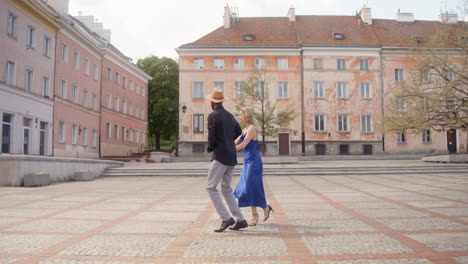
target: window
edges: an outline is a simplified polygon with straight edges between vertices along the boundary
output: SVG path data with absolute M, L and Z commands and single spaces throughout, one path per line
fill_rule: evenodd
M 281 81 L 283 82 L 278 82 L 278 97 L 281 98 L 287 98 L 289 97 L 288 90 L 288 82 Z
M 92 147 L 96 147 L 97 145 L 97 132 L 96 130 L 92 130 Z
M 338 82 L 337 85 L 337 97 L 341 99 L 343 99 L 348 98 L 347 87 L 347 83 L 343 82 Z
M 97 95 L 95 94 L 93 94 L 93 99 L 92 103 L 93 105 L 92 109 L 95 111 L 99 110 L 97 108 Z
M 126 127 L 122 126 L 121 129 L 122 136 L 121 137 L 122 141 L 125 142 L 126 140 Z
M 120 76 L 119 72 L 116 72 L 115 75 L 115 83 L 118 84 L 120 83 Z
M 89 61 L 86 57 L 84 60 L 84 71 L 85 75 L 89 75 Z
M 399 111 L 406 111 L 406 103 L 404 99 L 405 98 L 400 97 L 396 97 L 396 110 Z
M 125 76 L 123 76 L 122 85 L 123 88 L 127 88 L 126 87 L 127 80 Z
M 123 100 L 122 105 L 122 113 L 126 114 L 127 112 L 127 101 L 125 100 Z
M 136 143 L 139 144 L 139 140 L 140 142 L 139 137 L 139 131 L 137 130 L 135 130 Z
M 111 125 L 108 121 L 106 124 L 106 134 L 108 139 L 112 138 L 111 137 Z
M 346 70 L 346 60 L 344 59 L 337 59 L 337 69 L 340 70 Z
M 27 46 L 31 48 L 34 48 L 35 46 L 35 32 L 36 32 L 34 28 L 30 26 L 28 26 L 27 33 Z
M 94 80 L 98 80 L 99 78 L 99 72 L 98 67 L 95 63 L 93 66 L 94 78 Z
M 66 130 L 65 123 L 62 121 L 60 121 L 59 124 L 59 141 L 60 143 L 64 143 L 65 141 L 66 134 Z
M 428 72 L 427 70 L 422 70 L 420 73 L 420 81 L 424 83 L 428 82 L 429 79 Z
M 23 121 L 23 153 L 24 155 L 28 155 L 30 153 L 31 137 L 31 124 L 32 120 L 27 118 L 24 118 Z
M 76 50 L 74 53 L 74 67 L 75 69 L 79 69 L 80 63 L 80 56 L 78 55 L 80 55 Z
M 141 119 L 144 120 L 145 120 L 145 114 L 146 110 L 144 109 L 142 109 L 141 114 Z
M 404 80 L 404 73 L 403 69 L 396 69 L 394 70 L 395 74 L 395 82 L 403 82 Z
M 119 130 L 118 125 L 114 125 L 114 139 L 117 140 L 119 139 L 119 135 L 118 134 Z
M 17 19 L 15 15 L 10 14 L 8 20 L 8 36 L 15 37 L 16 37 L 16 27 Z
M 348 130 L 348 115 L 346 114 L 338 114 L 338 131 L 341 132 L 347 132 Z
M 260 69 L 265 69 L 265 59 L 263 58 L 255 58 L 254 60 L 255 68 Z
M 453 71 L 449 69 L 448 71 L 447 69 L 447 73 L 446 77 L 447 75 L 447 80 L 452 81 L 454 80 L 454 75 Z
M 322 58 L 314 58 L 313 61 L 313 69 L 316 70 L 323 70 L 323 62 Z
M 193 132 L 197 133 L 198 132 L 204 132 L 204 115 L 202 114 L 194 114 L 193 117 Z
M 370 132 L 372 131 L 371 116 L 372 115 L 361 115 L 361 128 L 362 132 Z
M 68 45 L 64 43 L 62 43 L 62 48 L 61 50 L 62 54 L 61 58 L 63 63 L 68 63 Z
M 112 72 L 111 68 L 107 68 L 107 80 L 111 80 L 112 78 Z
M 404 132 L 397 132 L 397 140 L 398 144 L 405 144 L 406 142 L 406 133 Z
M 83 93 L 83 105 L 84 107 L 88 107 L 88 92 L 85 90 Z
M 323 82 L 314 82 L 314 98 L 324 98 L 324 93 Z
M 264 96 L 265 89 L 264 91 L 263 86 L 263 84 L 261 83 L 256 83 L 254 90 L 254 94 L 256 98 L 262 98 L 262 96 Z
M 40 155 L 44 156 L 46 152 L 46 147 L 47 129 L 47 124 L 49 123 L 44 122 L 40 122 L 39 129 L 40 129 L 39 138 L 39 155 Z
M 131 103 L 129 103 L 129 115 L 132 116 L 133 114 L 133 107 Z
M 214 59 L 214 69 L 217 70 L 223 70 L 224 68 L 224 59 Z
M 135 106 L 135 117 L 138 118 L 139 118 L 140 112 L 139 111 L 139 107 L 137 106 Z
M 27 69 L 26 72 L 26 80 L 25 87 L 26 91 L 31 91 L 29 92 L 33 91 L 33 82 L 34 84 L 33 75 L 33 71 L 29 69 Z
M 49 93 L 49 78 L 45 76 L 43 76 L 42 87 L 42 96 L 47 97 L 48 99 Z
M 360 90 L 361 98 L 366 99 L 370 99 L 371 97 L 370 89 L 370 85 L 369 83 L 365 83 L 361 82 L 360 85 Z
M 278 58 L 277 62 L 278 66 L 278 69 L 288 69 L 288 59 L 286 58 Z
M 235 82 L 234 83 L 234 98 L 240 98 L 243 94 L 243 92 L 246 86 L 246 83 L 243 81 L 237 81 Z
M 118 112 L 119 110 L 119 101 L 120 101 L 119 97 L 115 97 L 115 99 L 114 110 Z
M 203 70 L 204 68 L 204 59 L 198 58 L 196 59 L 194 59 L 194 69 L 197 70 Z
M 111 109 L 112 107 L 112 98 L 111 94 L 107 94 L 107 108 Z
M 61 80 L 60 83 L 60 97 L 64 99 L 67 99 L 67 81 L 63 80 Z
M 204 97 L 204 83 L 202 82 L 193 82 L 193 98 L 196 99 L 203 99 Z
M 72 102 L 76 104 L 78 103 L 78 87 L 74 85 L 72 89 Z
M 138 84 L 136 84 L 136 86 L 135 90 L 136 94 L 140 94 L 140 88 Z
M 448 111 L 452 111 L 456 109 L 456 103 L 455 99 L 450 98 L 446 98 L 446 108 Z
M 43 55 L 46 55 L 44 56 L 50 57 L 50 49 L 51 39 L 47 37 L 44 37 L 43 48 Z
M 129 129 L 129 141 L 132 142 L 133 142 L 133 130 L 131 129 Z
M 325 131 L 325 118 L 324 114 L 315 114 L 315 118 L 314 129 L 316 131 Z
M 234 61 L 234 69 L 238 70 L 243 69 L 244 69 L 244 59 L 242 58 L 235 58 Z
M 141 93 L 143 97 L 145 96 L 146 92 L 146 87 L 142 87 L 141 89 Z M 224 87 L 224 84 L 223 82 L 223 86 Z M 223 90 L 225 89 L 223 88 Z
M 78 134 L 78 126 L 76 125 L 72 125 L 72 144 L 77 144 Z
M 11 138 L 12 132 L 12 120 L 13 116 L 9 114 L 5 113 L 3 113 L 2 124 L 2 136 L 1 140 L 2 142 L 2 146 L 1 153 L 10 153 L 11 149 L 11 145 L 12 137 Z
M 6 84 L 13 86 L 15 86 L 16 82 L 16 66 L 15 62 L 7 60 L 6 67 L 6 81 L 5 79 Z
M 432 142 L 431 131 L 432 130 L 426 130 L 424 131 L 423 131 L 422 135 L 422 139 L 423 143 L 427 144 Z
M 131 91 L 135 90 L 133 88 L 133 80 L 129 80 L 129 87 L 130 91 Z
M 83 128 L 82 137 L 82 144 L 83 146 L 87 146 L 88 145 L 87 141 L 88 137 L 87 128 Z
M 219 88 L 223 90 L 224 93 L 224 82 L 214 82 L 214 88 Z
M 360 62 L 360 70 L 363 71 L 369 71 L 369 60 L 367 59 L 361 59 Z

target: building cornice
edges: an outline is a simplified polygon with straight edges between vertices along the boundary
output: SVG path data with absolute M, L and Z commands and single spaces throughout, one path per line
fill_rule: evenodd
M 7 0 L 9 4 L 10 4 L 19 10 L 26 13 L 30 15 L 31 18 L 35 20 L 35 22 L 43 26 L 50 31 L 54 32 L 61 28 L 57 21 L 55 16 L 41 6 L 32 2 L 35 0 Z
M 180 56 L 200 56 L 202 55 L 207 56 L 220 56 L 253 55 L 251 56 L 258 55 L 300 55 L 301 47 L 240 47 L 190 47 L 177 48 L 176 51 Z
M 108 60 L 124 69 L 133 74 L 142 80 L 142 81 L 147 82 L 153 78 L 147 74 L 137 66 L 131 62 L 125 60 L 120 56 L 111 50 L 107 48 L 103 50 L 105 53 L 104 58 L 108 59 Z

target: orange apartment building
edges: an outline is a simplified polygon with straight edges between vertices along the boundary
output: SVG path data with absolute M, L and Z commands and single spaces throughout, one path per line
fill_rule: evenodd
M 403 142 L 400 134 L 395 133 L 383 134 L 383 124 L 384 106 L 399 84 L 394 75 L 410 69 L 413 58 L 408 58 L 407 50 L 415 45 L 414 35 L 429 38 L 434 31 L 445 26 L 454 27 L 459 26 L 456 20 L 430 21 L 416 21 L 410 13 L 398 13 L 396 20 L 372 19 L 370 8 L 363 8 L 358 16 L 296 16 L 294 8 L 289 9 L 287 17 L 260 17 L 240 18 L 232 14 L 229 7 L 225 7 L 224 25 L 194 42 L 182 45 L 177 50 L 180 56 L 180 84 L 179 103 L 187 107 L 187 112 L 179 112 L 179 152 L 180 156 L 206 155 L 207 128 L 206 117 L 211 111 L 210 104 L 203 98 L 215 87 L 223 88 L 227 96 L 233 99 L 225 102 L 225 108 L 235 113 L 236 96 L 239 92 L 241 82 L 246 80 L 256 66 L 265 65 L 270 79 L 267 94 L 280 107 L 293 102 L 297 117 L 287 127 L 280 130 L 278 136 L 267 138 L 267 155 L 300 155 L 414 153 L 448 152 L 452 143 L 451 152 L 466 152 L 467 130 L 447 132 L 432 131 L 429 141 L 420 134 L 405 135 Z M 460 144 L 454 143 L 451 136 Z

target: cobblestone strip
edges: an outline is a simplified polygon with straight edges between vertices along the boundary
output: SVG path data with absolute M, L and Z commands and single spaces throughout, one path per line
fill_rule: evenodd
M 435 179 L 430 177 L 425 176 L 421 176 L 421 178 L 418 174 L 418 176 L 414 177 L 419 180 L 424 179 L 426 180 L 429 179 L 432 181 L 441 183 L 445 183 L 454 184 L 454 182 L 446 180 Z M 441 186 L 436 186 L 439 188 L 448 190 L 453 191 L 459 191 L 463 192 L 468 193 L 468 191 L 457 189 L 450 188 Z M 434 187 L 432 185 L 419 183 L 417 182 L 411 182 L 406 180 L 406 182 L 417 185 L 421 185 L 430 187 Z M 460 177 L 462 178 L 452 176 L 451 178 L 454 179 L 461 179 L 466 180 L 466 178 Z
M 400 242 L 410 248 L 416 253 L 418 257 L 423 257 L 428 259 L 434 263 L 453 263 L 452 257 L 465 256 L 468 252 L 440 252 L 432 248 L 421 242 L 404 235 L 404 232 L 398 232 L 398 230 L 394 230 L 379 222 L 374 219 L 346 207 L 330 199 L 330 201 L 336 204 L 337 208 L 344 210 L 355 218 L 356 218 L 372 226 L 377 230 L 390 237 Z M 382 197 L 369 192 L 363 191 L 359 189 L 333 180 L 328 177 L 321 177 L 319 177 L 329 182 L 345 188 L 348 188 L 358 192 L 361 192 L 372 197 L 382 199 L 388 202 L 392 202 L 405 207 L 426 212 L 426 210 L 401 203 L 401 202 L 392 200 L 388 198 Z M 406 189 L 373 182 L 360 179 L 357 177 L 350 176 L 349 179 L 357 180 L 367 184 L 373 184 L 389 188 L 399 189 L 401 190 L 410 191 Z M 433 215 L 439 217 L 439 214 L 434 214 L 433 212 L 427 211 Z M 401 254 L 401 258 L 407 258 L 405 254 Z M 424 232 L 429 234 L 430 232 Z

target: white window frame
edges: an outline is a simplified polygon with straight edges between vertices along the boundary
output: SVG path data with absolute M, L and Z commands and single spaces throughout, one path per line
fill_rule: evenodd
M 97 132 L 96 130 L 92 130 L 92 146 L 94 149 L 97 145 Z
M 346 61 L 347 60 L 343 58 L 339 58 L 338 60 L 337 58 L 337 70 L 346 70 L 347 68 Z
M 325 131 L 326 123 L 326 118 L 325 114 L 320 113 L 316 113 L 315 115 L 314 113 L 314 131 L 317 132 L 323 132 Z
M 112 96 L 109 92 L 107 95 L 107 107 L 108 109 L 112 109 Z
M 107 80 L 112 80 L 112 70 L 109 66 L 107 69 Z
M 432 143 L 432 134 L 431 130 L 424 130 L 422 134 L 422 140 L 423 144 L 428 144 Z
M 313 70 L 323 70 L 323 59 L 321 58 L 313 58 Z
M 50 38 L 46 36 L 44 36 L 43 47 L 43 55 L 47 57 L 50 57 L 50 50 L 51 38 Z
M 193 66 L 195 70 L 203 70 L 204 68 L 204 59 L 200 58 L 195 58 L 193 62 Z
M 192 120 L 193 128 L 193 132 L 196 133 L 200 133 L 204 132 L 204 115 L 202 114 L 194 114 Z
M 372 97 L 371 91 L 371 87 L 370 83 L 366 82 L 361 82 L 360 85 L 360 95 L 361 99 L 371 99 Z
M 33 27 L 29 25 L 28 24 L 27 31 L 27 47 L 34 48 L 35 48 L 36 42 L 36 29 Z
M 14 61 L 10 60 L 7 59 L 6 64 L 6 71 L 5 75 L 6 75 L 5 79 L 5 83 L 9 85 L 14 86 L 16 85 L 16 64 Z
M 76 104 L 78 104 L 78 95 L 79 97 L 78 93 L 79 95 L 78 87 L 75 85 L 73 85 L 72 88 L 72 102 Z
M 254 60 L 254 64 L 256 69 L 264 69 L 266 68 L 265 59 L 266 58 L 255 58 Z
M 406 132 L 397 132 L 397 143 L 400 144 L 406 144 L 407 142 L 407 137 Z
M 360 70 L 363 71 L 369 71 L 369 59 L 360 59 Z
M 62 42 L 62 46 L 61 50 L 62 54 L 61 55 L 61 59 L 63 63 L 68 64 L 68 45 L 66 43 Z
M 121 138 L 123 142 L 125 142 L 127 137 L 126 136 L 126 127 L 124 126 L 121 127 L 122 133 L 121 131 L 122 135 Z
M 25 86 L 25 90 L 31 92 L 34 90 L 34 71 L 30 69 L 26 69 L 25 75 L 26 74 Z
M 65 80 L 61 80 L 60 83 L 60 97 L 64 99 L 67 99 L 68 92 L 67 85 L 67 81 Z
M 111 139 L 112 137 L 111 124 L 112 123 L 108 122 L 106 124 L 106 133 L 107 139 Z
M 88 58 L 84 58 L 84 74 L 88 76 L 89 76 L 89 60 Z
M 59 141 L 60 143 L 64 143 L 66 139 L 66 126 L 64 122 L 63 121 L 59 121 Z
M 395 82 L 400 83 L 398 82 L 403 82 L 404 80 L 404 70 L 400 68 L 396 68 L 394 69 L 395 77 Z
M 115 72 L 115 82 L 118 86 L 120 83 L 120 73 L 119 72 Z
M 93 105 L 92 109 L 95 111 L 99 110 L 98 109 L 97 107 L 98 107 L 97 99 L 97 95 L 95 94 L 93 94 Z
M 120 98 L 116 96 L 114 99 L 114 110 L 117 112 L 119 112 L 120 106 Z
M 79 70 L 80 66 L 80 53 L 77 51 L 75 51 L 74 54 L 74 68 L 78 70 Z
M 372 126 L 372 115 L 368 114 L 361 114 L 361 132 L 366 133 L 371 132 L 373 131 Z
M 116 123 L 114 126 L 114 138 L 115 140 L 119 140 L 119 127 Z
M 234 58 L 234 69 L 237 70 L 241 70 L 245 68 L 244 63 L 244 58 Z
M 88 137 L 87 128 L 83 128 L 82 135 L 82 144 L 83 146 L 87 146 L 88 144 Z
M 97 80 L 95 81 L 99 80 L 99 71 L 98 66 L 97 64 L 93 64 L 93 74 L 94 80 Z
M 8 19 L 8 27 L 7 32 L 8 36 L 13 37 L 15 38 L 16 36 L 17 21 L 17 17 L 14 15 L 10 13 Z
M 122 81 L 122 86 L 125 90 L 126 86 L 127 80 L 126 76 L 121 77 L 123 78 Z
M 192 87 L 193 85 L 192 92 L 192 98 L 195 99 L 204 99 L 204 82 L 193 82 Z
M 83 105 L 84 107 L 88 107 L 88 94 L 87 90 L 84 90 L 83 95 Z
M 77 144 L 78 132 L 78 125 L 72 125 L 72 144 L 75 145 Z
M 214 69 L 217 70 L 224 70 L 224 59 L 220 58 L 216 58 L 215 60 L 214 58 Z
M 278 69 L 285 70 L 289 69 L 288 68 L 288 58 L 278 58 L 277 61 L 277 65 Z
M 286 99 L 289 98 L 289 86 L 287 81 L 279 81 L 278 84 L 278 98 L 282 99 Z
M 133 92 L 134 89 L 133 84 L 133 80 L 129 80 L 129 90 Z
M 234 84 L 234 99 L 236 99 L 241 98 L 244 92 L 244 90 L 246 86 L 246 82 L 244 81 L 235 81 Z
M 315 81 L 314 83 L 313 81 L 314 89 L 314 98 L 319 99 L 324 98 L 325 94 L 324 90 L 324 86 L 322 81 Z
M 123 114 L 127 114 L 127 101 L 125 100 L 123 100 L 122 105 L 122 112 Z
M 42 83 L 42 96 L 47 97 L 49 97 L 50 81 L 49 77 L 47 76 L 43 76 Z
M 337 98 L 340 99 L 346 99 L 348 98 L 348 94 L 347 83 L 345 82 L 337 82 Z
M 349 132 L 349 121 L 348 114 L 338 114 L 338 119 L 337 117 L 338 124 L 337 124 L 339 133 L 340 132 Z

